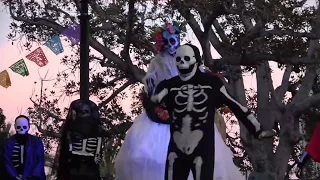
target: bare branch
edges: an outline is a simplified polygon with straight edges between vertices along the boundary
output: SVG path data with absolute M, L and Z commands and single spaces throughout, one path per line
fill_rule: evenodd
M 230 41 L 226 35 L 224 30 L 220 25 L 218 21 L 219 20 L 214 20 L 213 25 L 217 32 L 219 36 L 222 40 L 222 42 L 226 43 L 230 43 Z
M 115 78 L 109 81 L 108 82 L 101 85 L 100 88 L 106 88 L 111 86 L 115 86 L 115 83 L 118 81 L 122 80 L 124 77 L 120 76 L 119 77 L 115 77 Z
M 271 75 L 271 69 L 269 63 L 270 62 L 264 62 L 265 64 L 266 71 L 267 81 L 270 91 L 272 100 L 279 109 L 284 109 L 284 104 L 283 106 L 282 101 L 280 101 L 276 93 L 273 85 L 273 81 Z
M 121 53 L 121 56 L 126 60 L 130 67 L 132 64 L 132 62 L 129 53 L 129 51 L 131 43 L 132 32 L 134 20 L 135 13 L 136 11 L 134 7 L 135 3 L 135 0 L 129 0 L 128 14 L 127 21 L 126 34 L 124 44 L 124 48 Z
M 318 70 L 319 72 L 318 66 L 312 65 L 308 65 L 307 68 L 305 75 L 303 78 L 301 85 L 298 92 L 297 93 L 293 98 L 292 103 L 299 102 L 303 100 L 304 98 L 308 96 L 310 92 L 315 78 L 317 73 L 319 73 Z M 319 46 L 319 41 L 317 40 L 311 40 L 309 41 L 308 54 L 307 52 L 308 57 L 312 57 L 312 56 L 315 51 Z
M 92 37 L 89 37 L 89 42 L 90 46 L 99 52 L 105 57 L 109 59 L 119 66 L 119 70 L 120 69 L 125 72 L 132 72 L 128 74 L 134 75 L 133 76 L 137 81 L 142 82 L 142 80 L 145 75 L 145 71 L 144 71 L 136 66 L 134 66 L 128 67 L 126 62 L 121 59 L 121 58 L 109 49 L 104 46 Z M 25 22 L 29 24 L 49 27 L 60 33 L 64 30 L 64 27 L 53 21 L 48 19 L 42 18 L 37 18 L 31 19 L 19 16 L 16 16 L 13 12 L 13 6 L 12 2 L 10 2 L 9 7 L 11 17 L 16 20 L 19 21 Z
M 37 130 L 41 133 L 42 133 L 43 136 L 51 137 L 56 138 L 60 138 L 61 136 L 61 134 L 60 133 L 56 133 L 56 132 L 43 129 L 40 125 L 33 123 L 30 124 L 36 126 Z
M 285 70 L 283 76 L 281 85 L 276 89 L 277 96 L 280 101 L 282 102 L 286 92 L 288 91 L 289 85 L 289 81 L 291 73 L 293 69 L 293 66 L 292 65 L 288 65 Z
M 303 100 L 298 103 L 296 103 L 297 109 L 301 112 L 302 112 L 314 105 L 320 104 L 320 93 L 317 94 L 306 98 L 303 99 L 305 100 Z
M 269 37 L 274 35 L 283 36 L 288 35 L 294 37 L 306 37 L 313 40 L 319 39 L 319 36 L 318 35 L 314 33 L 302 32 L 295 32 L 291 30 L 284 30 L 274 29 L 272 30 L 266 31 L 262 31 L 260 32 L 260 36 L 262 36 Z
M 38 110 L 43 113 L 47 114 L 48 116 L 53 118 L 57 120 L 64 120 L 61 118 L 57 115 L 56 115 L 49 110 L 45 108 L 42 107 L 38 104 L 31 98 L 29 98 L 30 100 L 34 105 L 37 109 Z
M 68 13 L 65 11 L 61 9 L 56 6 L 54 6 L 50 3 L 46 4 L 45 5 L 45 9 L 55 11 L 59 13 L 61 13 L 65 15 L 65 17 L 69 18 L 73 23 L 76 23 L 75 18 L 76 20 L 76 18 L 72 16 Z
M 97 1 L 89 1 L 89 3 L 94 12 L 96 12 L 98 14 L 99 18 L 105 20 L 107 16 L 106 12 L 102 9 L 100 5 L 97 4 Z
M 295 57 L 285 58 L 281 57 L 281 58 L 277 56 L 272 54 L 265 53 L 263 54 L 245 54 L 241 56 L 225 56 L 219 59 L 213 59 L 214 63 L 215 61 L 215 66 L 220 67 L 226 64 L 231 65 L 247 65 L 249 66 L 256 65 L 262 61 L 274 61 L 282 64 L 301 65 L 306 65 L 315 64 L 319 63 L 319 60 L 315 58 L 311 57 Z
M 112 93 L 107 99 L 101 102 L 98 106 L 100 108 L 104 106 L 114 99 L 115 97 L 129 86 L 134 82 L 129 80 L 128 82 L 127 82 L 119 88 Z

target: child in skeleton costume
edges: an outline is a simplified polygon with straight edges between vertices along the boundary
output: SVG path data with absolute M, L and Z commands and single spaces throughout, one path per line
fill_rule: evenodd
M 128 131 L 124 142 L 115 160 L 116 180 L 164 180 L 165 166 L 168 147 L 170 136 L 170 127 L 171 119 L 164 108 L 157 104 L 152 103 L 149 97 L 153 92 L 156 85 L 162 80 L 171 78 L 178 75 L 178 73 L 174 57 L 175 51 L 179 46 L 179 36 L 175 33 L 169 33 L 174 31 L 167 30 L 173 27 L 171 24 L 167 24 L 166 27 L 156 34 L 156 44 L 159 54 L 151 61 L 145 78 L 144 79 L 144 91 L 142 100 L 143 102 L 144 112 L 135 119 L 133 124 Z M 237 168 L 234 164 L 232 158 L 232 153 L 228 147 L 227 147 L 218 131 L 214 131 L 217 145 L 216 146 L 216 152 L 221 157 L 218 161 L 220 169 L 215 174 L 215 180 L 240 180 L 244 179 Z M 224 121 L 222 117 L 217 113 L 216 119 L 220 119 L 217 121 Z M 192 173 L 190 172 L 189 180 L 193 180 Z M 174 25 L 175 26 L 178 32 L 178 26 Z M 230 169 L 227 173 L 225 169 Z M 161 46 L 163 42 L 165 46 Z
M 15 120 L 15 126 L 16 134 L 7 139 L 2 155 L 5 163 L 5 175 L 4 180 L 45 180 L 46 178 L 44 170 L 44 148 L 41 138 L 28 134 L 30 127 L 30 122 L 29 118 L 23 115 L 19 115 Z
M 99 165 L 101 158 L 102 135 L 99 129 L 101 123 L 99 111 L 97 105 L 91 101 L 75 100 L 70 105 L 65 124 L 64 125 L 60 142 L 59 163 L 57 174 L 57 180 L 75 180 L 79 179 L 94 180 L 100 180 L 100 172 Z
M 202 64 L 199 49 L 193 45 L 187 44 L 178 48 L 175 57 L 179 75 L 168 80 L 165 80 L 159 83 L 152 98 L 153 102 L 164 103 L 170 115 L 173 119 L 170 128 L 171 136 L 168 148 L 165 177 L 166 180 L 187 180 L 191 169 L 194 180 L 209 180 L 214 178 L 214 167 L 215 161 L 214 150 L 214 125 L 213 118 L 215 110 L 225 104 L 233 111 L 236 116 L 247 128 L 255 137 L 259 138 L 270 137 L 274 135 L 274 131 L 262 131 L 260 124 L 250 112 L 247 108 L 243 106 L 232 98 L 227 92 L 225 87 L 220 79 L 216 76 L 201 72 L 199 66 Z

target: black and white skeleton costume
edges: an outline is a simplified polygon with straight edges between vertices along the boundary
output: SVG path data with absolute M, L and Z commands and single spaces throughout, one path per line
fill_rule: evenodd
M 101 160 L 102 134 L 100 134 L 99 127 L 101 123 L 100 117 L 97 105 L 91 101 L 76 100 L 71 103 L 64 127 L 60 144 L 60 152 L 58 174 L 58 180 L 66 180 L 83 178 L 89 180 L 100 180 L 100 173 L 99 164 Z
M 29 118 L 23 115 L 21 115 L 16 118 L 15 122 L 15 126 L 16 134 L 8 138 L 5 144 L 4 149 L 2 155 L 4 159 L 5 166 L 3 178 L 7 180 L 19 179 L 22 180 L 46 180 L 44 169 L 44 148 L 41 138 L 28 134 L 30 126 Z
M 30 128 L 28 122 L 18 118 L 15 124 L 15 129 L 18 135 L 16 139 L 16 141 L 13 148 L 11 159 L 13 166 L 16 168 L 19 175 L 23 174 L 23 172 L 25 164 L 24 160 L 25 160 L 26 151 L 27 135 Z
M 202 64 L 199 49 L 192 45 L 188 44 L 180 47 L 177 51 L 175 56 L 176 60 L 176 64 L 180 75 L 160 82 L 155 91 L 155 95 L 151 98 L 154 102 L 163 103 L 165 104 L 173 121 L 170 127 L 171 137 L 168 149 L 165 177 L 166 180 L 187 180 L 191 168 L 195 180 L 209 180 L 213 179 L 214 165 L 214 135 L 213 131 L 214 127 L 214 118 L 215 110 L 225 104 L 231 109 L 236 116 L 247 128 L 256 137 L 264 137 L 272 134 L 261 130 L 260 124 L 247 108 L 243 106 L 230 96 L 222 82 L 218 77 L 206 73 L 202 73 L 198 68 Z

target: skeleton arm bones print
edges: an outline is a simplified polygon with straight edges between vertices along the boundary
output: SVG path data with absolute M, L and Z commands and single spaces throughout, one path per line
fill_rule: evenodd
M 259 138 L 270 137 L 275 136 L 274 131 L 262 131 L 261 126 L 257 119 L 254 116 L 249 110 L 247 107 L 245 107 L 235 100 L 228 92 L 222 81 L 216 76 L 215 75 L 211 75 L 213 83 L 216 88 L 219 88 L 219 103 L 216 104 L 216 108 L 220 107 L 224 104 L 228 106 L 239 120 L 243 123 L 250 133 L 252 133 L 255 137 Z M 164 85 L 167 83 L 162 83 L 157 86 L 156 94 L 151 97 L 152 101 L 160 103 L 162 103 L 168 94 L 170 90 Z
M 240 120 L 243 123 L 250 133 L 251 133 L 256 137 L 261 138 L 266 134 L 264 133 L 260 133 L 262 132 L 260 123 L 258 121 L 254 116 L 249 110 L 247 107 L 245 107 L 235 100 L 228 92 L 222 81 L 216 76 L 212 76 L 213 82 L 219 90 L 220 104 L 217 106 L 221 107 L 224 104 L 228 106 L 235 115 L 239 121 Z

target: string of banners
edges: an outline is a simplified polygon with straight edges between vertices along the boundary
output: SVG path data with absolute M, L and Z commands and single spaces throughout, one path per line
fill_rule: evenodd
M 29 75 L 29 71 L 25 60 L 26 59 L 33 62 L 39 66 L 39 67 L 43 67 L 47 65 L 48 64 L 48 60 L 44 52 L 41 47 L 39 47 L 33 51 L 23 58 L 19 60 L 10 66 L 9 69 L 15 73 L 16 73 L 24 77 Z M 60 34 L 67 37 L 71 41 L 72 45 L 74 45 L 80 42 L 80 28 L 79 24 L 75 24 L 67 28 Z M 53 53 L 57 55 L 64 52 L 64 49 L 61 42 L 60 35 L 53 35 L 49 40 L 44 43 L 45 46 L 50 49 Z M 0 86 L 7 88 L 11 86 L 11 80 L 9 74 L 7 70 L 3 70 L 5 71 L 0 72 Z

